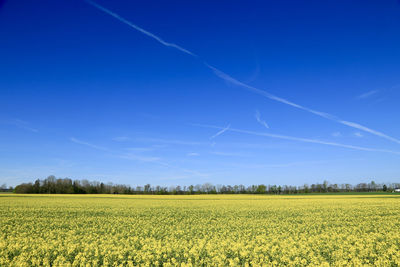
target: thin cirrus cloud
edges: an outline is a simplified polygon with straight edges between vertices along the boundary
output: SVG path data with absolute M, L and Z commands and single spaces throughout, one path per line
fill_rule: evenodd
M 137 138 L 136 141 L 147 142 L 156 143 L 168 145 L 172 144 L 173 145 L 184 145 L 193 146 L 204 145 L 208 143 L 192 141 L 182 140 L 170 139 L 152 138 Z
M 112 138 L 113 141 L 120 142 L 126 142 L 131 140 L 131 138 L 124 136 L 119 136 Z
M 153 146 L 149 147 L 129 147 L 123 149 L 130 151 L 143 152 L 153 151 L 157 149 L 157 147 Z
M 256 119 L 258 123 L 259 123 L 263 126 L 268 129 L 270 128 L 268 124 L 266 123 L 267 122 L 261 119 L 261 115 L 259 111 L 256 111 L 255 116 Z
M 240 133 L 257 136 L 261 136 L 274 138 L 294 141 L 308 143 L 320 144 L 323 145 L 339 147 L 355 150 L 374 152 L 379 152 L 395 154 L 400 155 L 400 151 L 395 151 L 383 149 L 370 148 L 351 145 L 341 144 L 342 143 L 329 142 L 316 139 L 312 139 L 297 137 L 281 135 L 277 134 L 263 133 L 233 128 L 229 128 L 229 131 Z M 226 129 L 219 126 L 199 124 L 194 124 L 192 125 L 205 128 L 218 129 Z
M 364 136 L 359 132 L 355 132 L 354 135 L 356 137 L 361 138 Z
M 209 138 L 212 139 L 213 139 L 221 135 L 227 131 L 229 130 L 230 126 L 230 124 L 228 125 L 227 126 L 223 128 L 215 134 L 214 135 Z
M 73 137 L 70 137 L 69 140 L 74 143 L 82 145 L 95 149 L 104 151 L 108 151 L 108 149 L 104 147 L 98 146 L 84 141 L 77 139 Z
M 12 120 L 7 120 L 0 122 L 2 123 L 15 126 L 15 127 L 28 131 L 36 133 L 40 132 L 39 131 L 39 130 L 30 126 L 30 124 L 26 121 L 18 119 L 10 119 Z
M 138 161 L 146 162 L 159 165 L 167 168 L 170 170 L 174 170 L 179 172 L 180 173 L 186 173 L 186 175 L 180 175 L 181 178 L 198 177 L 208 177 L 209 175 L 210 174 L 203 173 L 196 170 L 188 169 L 179 167 L 179 166 L 172 165 L 162 160 L 161 158 L 157 157 L 152 157 L 142 156 L 131 154 L 127 154 L 123 155 L 118 156 L 123 159 Z M 179 175 L 175 175 L 172 177 L 179 177 Z
M 165 46 L 174 48 L 182 52 L 195 57 L 197 56 L 193 53 L 173 43 L 170 43 L 165 41 L 161 38 L 151 33 L 132 23 L 124 18 L 113 12 L 94 2 L 89 0 L 85 0 L 86 2 L 104 12 L 110 15 L 124 23 L 128 25 L 134 29 L 152 38 L 160 43 Z
M 257 164 L 256 163 L 250 164 L 236 163 L 235 162 L 234 167 L 248 168 L 251 169 L 272 168 L 284 168 L 298 166 L 303 166 L 310 165 L 314 166 L 318 164 L 318 165 L 329 164 L 337 162 L 341 162 L 346 161 L 344 162 L 355 161 L 361 161 L 364 159 L 356 158 L 347 158 L 345 159 L 323 160 L 303 161 L 299 161 L 282 163 L 278 163 L 274 164 L 275 163 Z
M 107 148 L 99 146 L 80 140 L 70 136 L 69 140 L 74 143 L 89 147 L 93 149 L 100 150 L 108 152 L 110 152 L 110 155 L 123 159 L 136 161 L 150 163 L 177 170 L 177 171 L 189 174 L 192 176 L 207 177 L 210 175 L 194 170 L 182 168 L 172 165 L 162 160 L 161 158 L 152 156 L 147 156 L 139 155 L 131 153 L 115 153 L 110 150 Z
M 315 110 L 295 103 L 280 97 L 274 95 L 268 92 L 241 82 L 220 70 L 204 61 L 203 60 L 203 64 L 208 68 L 213 71 L 216 76 L 228 82 L 252 92 L 267 98 L 293 107 L 313 114 L 332 121 L 372 134 L 399 144 L 400 144 L 400 140 L 396 138 L 390 136 L 381 132 L 367 127 L 354 122 L 350 122 L 339 118 L 333 115 Z M 93 1 L 89 0 L 84 0 L 89 4 L 107 14 L 117 19 L 123 23 L 153 39 L 165 46 L 174 48 L 184 53 L 199 59 L 197 55 L 190 51 L 184 48 L 173 43 L 166 42 L 161 38 L 154 34 L 149 32 L 127 20 L 119 15 L 98 4 Z
M 127 154 L 119 155 L 120 158 L 125 159 L 138 161 L 147 162 L 156 162 L 161 163 L 159 157 L 144 156 L 128 153 L 130 154 Z
M 356 97 L 359 99 L 365 99 L 370 97 L 378 93 L 380 91 L 376 90 L 373 90 L 366 92 Z
M 271 94 L 265 91 L 251 86 L 243 83 L 233 78 L 227 74 L 209 65 L 208 65 L 214 72 L 220 78 L 230 82 L 235 85 L 242 87 L 265 97 L 285 104 L 308 112 L 324 118 L 347 126 L 381 137 L 396 143 L 400 144 L 400 140 L 373 129 L 367 127 L 357 123 L 343 120 L 333 115 L 308 108 L 284 99 Z
M 215 155 L 219 156 L 236 157 L 244 157 L 248 156 L 241 153 L 224 152 L 218 151 L 213 151 L 209 153 Z
M 109 149 L 104 147 L 98 146 L 88 142 L 77 139 L 73 137 L 70 137 L 70 141 L 80 145 L 86 146 L 90 148 L 103 151 L 110 152 L 115 156 L 119 158 L 131 160 L 133 160 L 145 162 L 155 162 L 160 160 L 160 158 L 156 157 L 146 156 L 136 155 L 132 153 L 126 153 L 120 154 L 114 153 Z

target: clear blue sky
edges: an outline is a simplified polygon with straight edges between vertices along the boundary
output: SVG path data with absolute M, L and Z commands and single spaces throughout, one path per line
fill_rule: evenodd
M 119 1 L 99 0 L 95 3 L 76 0 L 6 1 L 0 3 L 0 183 L 14 185 L 53 174 L 57 176 L 127 184 L 187 185 L 208 182 L 215 184 L 291 184 L 298 185 L 323 181 L 356 183 L 373 180 L 380 182 L 398 182 L 400 178 L 400 1 L 394 1 Z

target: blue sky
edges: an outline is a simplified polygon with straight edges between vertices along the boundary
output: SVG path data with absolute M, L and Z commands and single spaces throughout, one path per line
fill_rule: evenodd
M 398 182 L 400 175 L 400 107 L 400 1 L 117 1 L 6 1 L 0 3 L 0 183 L 14 185 L 53 174 L 57 176 L 136 185 L 148 183 L 163 185 L 185 185 L 209 182 L 216 184 L 300 184 L 327 181 L 338 183 L 356 183 L 373 180 L 380 182 Z

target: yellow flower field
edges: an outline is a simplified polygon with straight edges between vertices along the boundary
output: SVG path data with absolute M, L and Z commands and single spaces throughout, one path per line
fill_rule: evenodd
M 0 196 L 0 266 L 35 266 L 39 265 L 68 266 L 177 266 L 276 266 L 280 265 L 299 266 L 358 266 L 363 265 L 400 266 L 400 198 L 396 195 L 315 195 L 277 196 L 238 195 L 145 196 L 109 195 L 21 195 L 5 194 Z

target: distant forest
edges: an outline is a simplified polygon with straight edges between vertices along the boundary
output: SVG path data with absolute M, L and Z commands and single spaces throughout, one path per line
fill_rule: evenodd
M 283 194 L 318 193 L 364 192 L 391 192 L 400 187 L 400 183 L 382 184 L 378 184 L 373 181 L 369 183 L 360 183 L 356 185 L 346 184 L 332 184 L 327 181 L 310 185 L 306 184 L 301 186 L 279 185 L 263 185 L 265 184 L 247 186 L 243 185 L 215 185 L 208 183 L 186 186 L 171 186 L 167 187 L 161 186 L 153 186 L 149 184 L 134 187 L 109 183 L 105 184 L 101 182 L 82 180 L 72 180 L 68 178 L 57 178 L 54 176 L 50 176 L 42 180 L 38 179 L 32 183 L 24 183 L 17 186 L 12 190 L 16 193 L 41 194 L 143 194 L 166 195 L 203 194 Z M 11 191 L 9 187 L 6 191 Z

